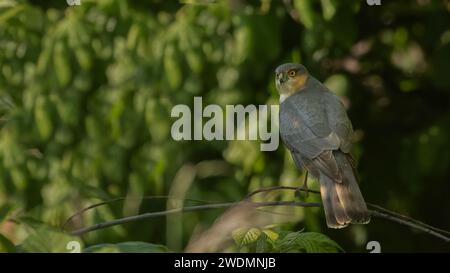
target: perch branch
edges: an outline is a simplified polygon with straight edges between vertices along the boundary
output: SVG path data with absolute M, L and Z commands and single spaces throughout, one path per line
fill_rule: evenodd
M 201 210 L 216 209 L 233 207 L 243 202 L 228 202 L 226 203 L 220 203 L 203 205 L 193 206 L 186 207 L 162 211 L 157 212 L 145 213 L 137 215 L 100 223 L 96 224 L 69 232 L 73 235 L 81 235 L 91 231 L 102 229 L 113 226 L 146 219 L 155 217 L 159 216 L 163 216 L 175 213 L 196 211 Z M 250 202 L 250 204 L 256 207 L 277 206 L 291 206 L 314 207 L 318 207 L 322 206 L 318 203 L 311 203 L 291 201 L 274 201 L 270 202 Z
M 369 203 L 366 203 L 369 208 L 373 208 L 370 211 L 371 214 L 376 217 L 383 218 L 405 225 L 415 228 L 444 240 L 447 242 L 450 242 L 450 232 L 442 229 L 437 228 L 412 218 L 389 210 L 377 205 Z M 320 191 L 301 188 L 297 187 L 289 186 L 275 186 L 273 187 L 261 188 L 247 195 L 247 199 L 256 194 L 269 191 L 280 190 L 287 190 L 306 191 L 317 194 L 320 194 Z
M 368 206 L 380 212 L 383 212 L 392 215 L 397 218 L 400 218 L 406 221 L 415 223 L 415 224 L 423 226 L 424 228 L 428 228 L 438 233 L 441 233 L 450 236 L 450 232 L 432 226 L 415 219 L 409 217 L 392 211 L 386 209 L 374 204 L 368 203 L 367 204 Z
M 69 232 L 73 235 L 81 235 L 91 231 L 102 229 L 113 226 L 146 219 L 175 213 L 197 211 L 201 210 L 227 208 L 235 206 L 244 202 L 251 204 L 256 207 L 281 206 L 321 207 L 320 203 L 314 203 L 291 201 L 254 202 L 249 201 L 251 197 L 259 193 L 268 192 L 278 190 L 285 190 L 306 191 L 305 189 L 297 187 L 287 186 L 276 186 L 274 187 L 262 188 L 254 191 L 247 195 L 244 201 L 238 202 L 217 203 L 186 207 L 163 211 L 146 213 L 104 222 L 103 222 Z M 366 204 L 372 209 L 369 210 L 372 216 L 392 221 L 424 232 L 441 239 L 446 242 L 450 242 L 449 232 L 429 225 L 414 219 L 386 209 L 374 204 L 368 203 Z M 101 205 L 106 204 L 109 202 L 104 202 L 88 207 L 91 208 Z M 308 192 L 319 194 L 321 193 L 319 191 L 308 189 Z M 79 211 L 76 215 L 76 216 L 81 215 Z M 82 213 L 88 209 L 83 209 Z M 73 219 L 72 215 L 69 219 Z
M 259 193 L 272 191 L 277 190 L 288 190 L 303 191 L 307 191 L 313 193 L 320 194 L 320 192 L 315 190 L 308 189 L 308 190 L 305 189 L 300 187 L 288 186 L 274 186 L 272 187 L 262 188 L 254 191 L 250 193 L 246 196 L 246 200 L 247 199 Z
M 429 228 L 416 224 L 413 222 L 403 220 L 392 215 L 373 210 L 369 210 L 372 216 L 379 217 L 377 218 L 382 218 L 404 225 L 417 229 L 434 236 L 443 240 L 446 242 L 450 242 L 450 237 L 448 237 Z
M 82 215 L 85 212 L 94 208 L 102 206 L 107 204 L 111 204 L 116 202 L 119 201 L 123 201 L 129 199 L 146 199 L 144 200 L 153 199 L 168 199 L 177 200 L 177 198 L 173 196 L 167 195 L 155 195 L 151 196 L 147 196 L 135 197 L 136 198 L 130 197 L 120 197 L 104 201 L 91 205 L 80 210 L 68 218 L 64 223 L 61 228 L 64 232 L 66 225 L 70 222 L 75 218 Z M 211 202 L 204 200 L 194 199 L 190 198 L 186 198 L 183 200 L 189 201 L 193 201 L 207 203 L 211 203 Z

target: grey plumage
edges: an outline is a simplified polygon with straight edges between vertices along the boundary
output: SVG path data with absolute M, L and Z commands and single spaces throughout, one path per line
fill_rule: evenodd
M 356 173 L 350 153 L 351 147 L 352 126 L 344 107 L 339 98 L 316 79 L 308 75 L 308 78 L 301 90 L 294 92 L 285 98 L 280 105 L 280 134 L 283 141 L 290 151 L 298 168 L 305 168 L 315 177 L 319 180 L 322 200 L 328 227 L 341 228 L 346 226 L 350 223 L 368 223 L 371 219 L 358 185 Z M 277 69 L 277 76 L 287 69 L 293 69 L 292 66 Z M 277 87 L 281 94 L 281 84 L 277 81 Z

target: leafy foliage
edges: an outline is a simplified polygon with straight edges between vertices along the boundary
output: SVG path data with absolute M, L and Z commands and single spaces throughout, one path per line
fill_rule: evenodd
M 83 242 L 77 237 L 55 229 L 50 227 L 45 224 L 30 218 L 22 217 L 20 220 L 21 225 L 27 229 L 28 235 L 24 241 L 15 247 L 15 252 L 44 253 L 67 253 L 77 249 L 81 250 L 83 247 Z
M 245 247 L 246 248 L 253 252 L 270 252 L 273 248 L 273 243 L 277 240 L 279 235 L 275 232 L 269 229 L 249 228 L 242 228 L 233 232 L 232 236 L 235 242 L 237 247 L 241 250 Z
M 232 235 L 238 249 L 253 252 L 263 253 L 266 252 L 279 252 L 284 253 L 289 252 L 312 253 L 343 252 L 344 250 L 339 245 L 324 234 L 313 232 L 304 232 L 300 231 L 296 232 L 291 232 L 282 230 L 276 231 L 269 229 L 249 228 L 237 229 Z
M 295 252 L 318 253 L 339 252 L 343 252 L 343 249 L 335 242 L 325 235 L 323 234 L 312 232 L 294 232 L 286 235 L 283 238 L 276 242 L 276 247 L 274 248 L 280 252 Z

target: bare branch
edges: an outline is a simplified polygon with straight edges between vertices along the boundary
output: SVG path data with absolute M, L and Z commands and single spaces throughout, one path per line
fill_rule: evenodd
M 72 215 L 65 221 L 61 228 L 64 232 L 66 226 L 70 222 L 75 218 L 80 216 L 85 212 L 94 208 L 113 203 L 120 201 L 123 201 L 127 199 L 146 199 L 144 200 L 153 199 L 166 199 L 179 200 L 183 200 L 170 195 L 151 195 L 153 196 L 149 196 L 127 197 L 120 197 L 100 202 L 86 207 Z M 212 203 L 209 201 L 204 200 L 189 198 L 184 198 L 184 200 L 189 201 L 201 202 L 206 203 Z
M 250 193 L 246 196 L 246 200 L 247 199 L 259 193 L 272 191 L 277 190 L 289 190 L 302 191 L 309 192 L 317 194 L 321 194 L 320 193 L 319 191 L 309 189 L 307 190 L 301 187 L 287 186 L 274 186 L 272 187 L 262 188 L 254 191 Z
M 151 212 L 100 223 L 90 226 L 75 230 L 70 232 L 73 235 L 81 235 L 96 230 L 102 229 L 113 226 L 146 219 L 160 216 L 164 216 L 175 213 L 196 211 L 214 209 L 229 208 L 244 203 L 256 207 L 283 206 L 317 207 L 321 207 L 321 203 L 314 203 L 291 201 L 251 202 L 250 198 L 258 193 L 267 192 L 278 190 L 285 190 L 306 191 L 306 189 L 288 186 L 276 186 L 274 187 L 262 188 L 248 194 L 244 200 L 240 202 L 215 203 L 195 206 L 191 206 L 156 212 Z M 446 242 L 450 242 L 449 232 L 429 225 L 414 219 L 386 209 L 374 204 L 368 203 L 366 204 L 371 208 L 370 212 L 372 216 L 388 220 L 422 231 L 445 241 Z M 93 205 L 77 213 L 69 219 L 79 215 L 88 209 L 109 203 L 108 201 Z M 307 189 L 307 191 L 316 194 L 320 194 L 319 191 Z
M 434 236 L 443 240 L 446 242 L 450 242 L 450 237 L 448 237 L 433 230 L 429 228 L 424 227 L 420 225 L 418 225 L 412 222 L 403 220 L 400 218 L 395 217 L 395 216 L 380 212 L 381 211 L 370 210 L 372 216 L 382 218 L 404 225 L 417 229 Z
M 450 232 L 442 229 L 437 228 L 427 224 L 420 221 L 404 215 L 388 210 L 380 206 L 374 204 L 368 203 L 366 204 L 370 207 L 371 207 L 380 212 L 383 212 L 392 215 L 397 218 L 400 218 L 408 222 L 411 222 L 429 229 L 435 231 L 435 232 L 444 234 L 448 236 L 450 236 Z
M 226 203 L 220 203 L 204 205 L 186 207 L 156 212 L 146 213 L 105 222 L 100 223 L 73 231 L 69 232 L 73 235 L 81 235 L 91 231 L 102 229 L 113 226 L 146 219 L 161 216 L 165 216 L 171 214 L 182 212 L 188 212 L 202 210 L 214 209 L 227 208 L 235 206 L 243 202 L 230 202 Z M 311 203 L 291 201 L 273 201 L 271 202 L 250 202 L 248 203 L 256 207 L 281 206 L 290 206 L 313 207 L 321 207 L 320 203 Z

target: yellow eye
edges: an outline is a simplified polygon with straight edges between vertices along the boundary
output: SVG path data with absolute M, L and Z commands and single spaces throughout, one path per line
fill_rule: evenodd
M 290 77 L 294 77 L 296 75 L 296 71 L 292 70 L 288 72 L 288 74 Z

